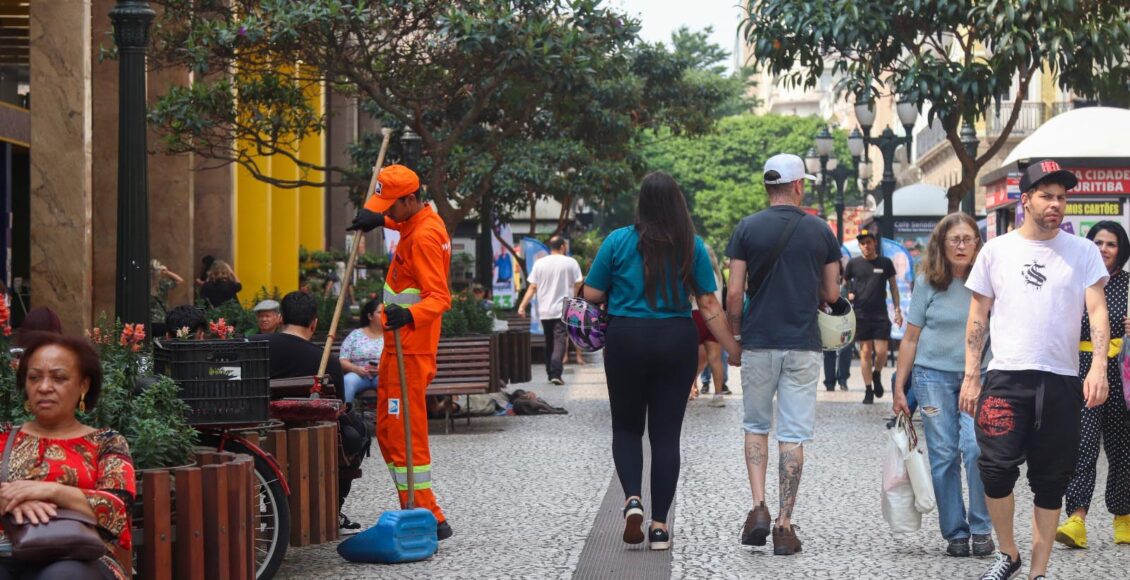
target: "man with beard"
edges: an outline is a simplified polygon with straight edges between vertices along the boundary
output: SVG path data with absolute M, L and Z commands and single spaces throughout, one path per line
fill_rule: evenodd
M 1078 377 L 1078 352 L 1084 307 L 1089 315 L 1091 339 L 1096 352 L 1107 352 L 1110 334 L 1104 288 L 1108 275 L 1097 247 L 1088 240 L 1060 231 L 1068 190 L 1078 185 L 1077 177 L 1051 160 L 1034 162 L 1024 171 L 1020 183 L 1025 220 L 1019 229 L 989 241 L 980 252 L 965 284 L 973 293 L 967 324 L 964 380 L 960 396 L 961 410 L 974 416 L 981 455 L 978 462 L 999 551 L 996 562 L 980 577 L 984 580 L 1008 580 L 1022 568 L 1013 529 L 1015 502 L 1013 491 L 1021 463 L 1027 462 L 1027 477 L 1034 496 L 1032 556 L 1028 578 L 1045 578 L 1063 497 L 1074 471 L 1079 443 L 1081 406 L 1096 407 L 1105 401 L 1108 392 L 1106 358 L 1097 356 L 1081 386 Z M 992 357 L 982 389 L 980 369 L 984 348 L 991 338 Z

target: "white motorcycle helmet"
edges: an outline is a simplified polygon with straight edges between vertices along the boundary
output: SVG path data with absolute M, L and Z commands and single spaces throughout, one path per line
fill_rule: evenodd
M 835 302 L 829 305 L 827 309 L 818 309 L 817 318 L 823 350 L 828 351 L 835 351 L 853 342 L 856 329 L 856 318 L 850 303 L 842 297 Z

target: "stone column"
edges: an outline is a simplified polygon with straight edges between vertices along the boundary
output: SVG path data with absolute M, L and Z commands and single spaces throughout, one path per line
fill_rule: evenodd
M 149 213 L 150 257 L 158 260 L 186 281 L 172 290 L 169 295 L 169 307 L 193 302 L 193 280 L 198 261 L 194 257 L 194 231 L 195 209 L 193 158 L 192 154 L 168 155 L 154 150 L 149 156 L 149 190 L 150 198 Z M 151 106 L 173 86 L 190 84 L 190 77 L 187 70 L 166 68 L 149 72 L 149 101 Z M 160 136 L 150 129 L 149 136 L 150 149 L 160 149 Z
M 93 246 L 93 314 L 95 321 L 102 312 L 113 317 L 115 303 L 117 227 L 118 77 L 117 61 L 98 62 L 98 54 L 90 54 L 93 99 L 91 104 L 93 149 L 92 154 L 93 237 L 99 242 Z M 106 43 L 113 28 L 108 14 L 117 0 L 93 0 L 91 8 L 91 39 Z
M 328 126 L 326 134 L 326 148 L 329 166 L 348 167 L 352 164 L 347 147 L 358 139 L 358 108 L 354 99 L 334 91 L 327 85 L 327 101 Z M 329 248 L 347 251 L 345 229 L 352 221 L 355 210 L 349 199 L 349 188 L 344 186 L 335 186 L 326 188 L 326 232 Z M 370 244 L 375 240 L 366 235 L 367 249 L 373 252 L 376 248 Z
M 35 103 L 31 110 L 32 125 L 31 144 L 31 279 L 33 304 L 52 308 L 60 316 L 66 333 L 79 333 L 90 327 L 92 319 L 92 210 L 91 9 L 91 0 L 70 0 L 66 2 L 32 2 L 30 6 L 30 38 L 31 90 L 35 95 Z

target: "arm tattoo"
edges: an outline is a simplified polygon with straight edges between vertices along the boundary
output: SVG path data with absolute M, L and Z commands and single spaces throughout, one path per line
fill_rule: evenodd
M 1108 358 L 1099 353 L 1107 353 L 1109 347 L 1110 333 L 1107 325 L 1099 323 L 1091 322 L 1090 327 L 1091 341 L 1093 346 L 1093 350 L 1095 354 L 1094 359 L 1096 361 L 1100 359 L 1104 359 Z
M 980 368 L 985 341 L 987 332 L 983 321 L 979 320 L 973 320 L 967 332 L 966 343 L 966 368 Z
M 779 466 L 780 506 L 779 515 L 783 518 L 791 518 L 797 495 L 803 467 L 803 446 L 799 444 L 782 444 L 780 449 Z

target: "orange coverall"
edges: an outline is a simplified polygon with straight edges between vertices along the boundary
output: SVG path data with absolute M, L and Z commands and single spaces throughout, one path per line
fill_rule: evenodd
M 436 357 L 441 329 L 441 316 L 452 306 L 448 278 L 451 255 L 451 245 L 443 221 L 431 207 L 426 206 L 402 224 L 386 218 L 385 227 L 400 231 L 401 237 L 386 277 L 383 302 L 409 308 L 414 322 L 400 329 L 407 386 L 412 438 L 415 506 L 431 510 L 439 523 L 446 521 L 432 490 L 431 465 L 425 392 L 437 372 Z M 380 449 L 398 490 L 402 508 L 407 506 L 407 461 L 401 410 L 401 395 L 393 332 L 385 330 L 385 346 L 378 370 L 379 375 L 376 432 Z

